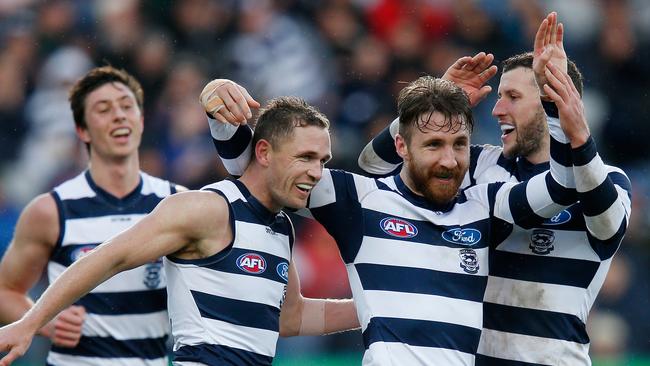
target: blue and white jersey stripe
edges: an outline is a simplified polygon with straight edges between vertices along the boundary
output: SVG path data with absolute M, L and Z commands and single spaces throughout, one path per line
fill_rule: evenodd
M 589 341 L 585 328 L 588 314 L 607 274 L 612 257 L 618 248 L 629 220 L 630 206 L 630 182 L 624 172 L 617 168 L 605 165 L 595 151 L 595 144 L 589 143 L 583 148 L 588 151 L 575 155 L 568 146 L 551 105 L 545 104 L 551 136 L 551 159 L 555 164 L 566 167 L 574 165 L 573 172 L 552 169 L 552 173 L 567 187 L 577 188 L 579 202 L 544 223 L 528 230 L 515 225 L 512 234 L 490 252 L 490 270 L 485 297 L 485 319 L 477 361 L 479 365 L 589 365 L 588 349 Z M 465 181 L 472 185 L 499 181 L 508 182 L 521 181 L 549 168 L 549 163 L 533 165 L 524 159 L 508 159 L 503 156 L 501 147 L 487 145 L 475 146 L 471 147 L 470 169 Z M 378 155 L 360 157 L 359 162 L 362 168 L 372 174 L 387 174 L 399 167 L 401 162 L 396 154 L 389 129 L 385 129 L 380 135 L 391 141 L 380 144 L 373 142 L 372 147 L 364 150 L 365 155 Z M 587 178 L 586 168 L 596 172 Z
M 365 350 L 363 365 L 431 364 L 473 365 L 483 325 L 483 301 L 489 268 L 489 250 L 507 237 L 513 226 L 513 209 L 516 220 L 526 223 L 540 222 L 553 216 L 563 208 L 552 199 L 551 189 L 574 196 L 575 192 L 564 192 L 559 184 L 546 178 L 550 173 L 542 174 L 525 184 L 499 183 L 477 186 L 463 191 L 459 197 L 447 205 L 436 206 L 410 191 L 399 176 L 377 179 L 368 178 L 341 171 L 325 169 L 321 180 L 312 191 L 308 207 L 313 217 L 323 224 L 336 241 L 346 266 L 363 332 Z
M 222 195 L 229 203 L 231 227 L 234 239 L 227 248 L 209 257 L 198 260 L 185 260 L 169 256 L 165 258 L 165 269 L 168 281 L 169 309 L 174 341 L 174 365 L 270 365 L 274 357 L 279 330 L 279 315 L 286 288 L 294 234 L 291 222 L 286 214 L 270 212 L 255 199 L 240 181 L 225 180 L 202 188 Z
M 166 283 L 161 260 L 119 274 L 105 282 L 75 303 L 85 307 L 87 314 L 79 346 L 72 348 L 52 347 L 47 359 L 48 365 L 133 365 L 160 366 L 167 365 L 167 350 L 165 344 L 169 334 L 165 287 Z M 55 188 L 52 193 L 58 208 L 61 227 L 58 241 L 48 264 L 48 277 L 50 282 L 54 281 L 68 266 L 104 241 L 135 224 L 151 211 L 162 199 L 176 191 L 175 186 L 169 182 L 141 173 L 140 185 L 131 193 L 120 200 L 95 185 L 88 170 Z

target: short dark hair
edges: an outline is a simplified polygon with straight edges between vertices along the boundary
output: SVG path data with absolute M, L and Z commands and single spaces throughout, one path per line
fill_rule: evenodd
M 297 127 L 316 126 L 325 129 L 329 129 L 330 123 L 326 116 L 319 111 L 314 107 L 306 103 L 302 98 L 289 96 L 275 98 L 269 101 L 260 111 L 255 127 L 252 144 L 255 146 L 257 142 L 263 139 L 269 142 L 272 147 L 277 147 L 289 137 L 293 135 L 293 131 Z
M 474 121 L 468 96 L 463 90 L 450 81 L 428 76 L 423 76 L 412 82 L 402 89 L 398 98 L 399 126 L 399 132 L 408 143 L 411 137 L 412 127 L 415 126 L 422 131 L 426 128 L 438 131 L 445 129 L 451 132 L 456 132 L 464 128 L 471 132 L 473 128 Z M 432 125 L 431 116 L 432 112 L 439 112 L 445 116 L 444 123 Z M 454 117 L 464 117 L 459 120 Z
M 140 83 L 134 77 L 124 70 L 115 68 L 111 66 L 102 66 L 91 70 L 74 84 L 69 94 L 69 101 L 73 114 L 75 125 L 81 128 L 86 128 L 87 126 L 85 119 L 85 105 L 86 97 L 95 90 L 108 83 L 122 83 L 132 91 L 141 110 L 143 110 L 143 90 Z
M 532 70 L 533 60 L 533 52 L 525 52 L 527 53 L 518 54 L 508 58 L 501 63 L 502 74 L 520 67 L 527 68 Z M 577 66 L 572 60 L 568 59 L 567 66 L 567 73 L 572 80 L 578 92 L 582 97 L 583 89 L 583 76 Z

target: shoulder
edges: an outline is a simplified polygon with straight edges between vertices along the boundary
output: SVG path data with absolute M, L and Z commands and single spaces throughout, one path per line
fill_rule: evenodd
M 48 245 L 55 246 L 58 238 L 60 228 L 59 221 L 59 213 L 54 196 L 50 193 L 46 193 L 40 195 L 35 198 L 25 207 L 20 216 L 16 229 L 16 234 L 17 238 L 22 233 L 28 233 L 28 237 L 43 243 L 47 243 Z

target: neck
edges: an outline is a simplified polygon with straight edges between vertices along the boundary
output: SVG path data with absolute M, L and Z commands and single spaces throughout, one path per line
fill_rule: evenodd
M 270 191 L 268 182 L 262 170 L 255 162 L 251 162 L 243 174 L 239 179 L 259 202 L 271 212 L 279 212 L 282 208 L 279 204 L 275 202 Z
M 89 170 L 92 178 L 95 184 L 112 195 L 119 198 L 124 197 L 133 191 L 138 185 L 140 180 L 139 159 L 138 154 L 136 153 L 127 158 L 118 160 L 107 160 L 91 155 L 89 166 Z
M 403 164 L 402 168 L 399 175 L 402 180 L 407 187 L 414 193 L 418 195 L 423 197 L 424 195 L 420 192 L 417 189 L 415 185 L 410 177 L 409 170 L 407 166 L 407 164 Z

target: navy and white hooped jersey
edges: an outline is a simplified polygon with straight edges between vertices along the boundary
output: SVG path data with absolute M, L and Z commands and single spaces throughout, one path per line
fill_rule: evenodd
M 76 348 L 66 348 L 53 346 L 46 361 L 49 365 L 74 366 L 78 365 L 121 366 L 139 365 L 146 366 L 167 366 L 167 350 L 166 343 L 169 333 L 168 317 L 166 307 L 165 280 L 162 259 L 116 275 L 96 288 L 75 303 L 85 307 L 87 314 L 83 327 L 81 340 Z M 58 241 L 48 264 L 48 277 L 51 284 L 72 263 L 106 240 L 132 226 L 153 210 L 160 201 L 176 191 L 175 184 L 142 173 L 139 185 L 133 192 L 120 200 L 95 185 L 88 170 L 76 177 L 61 184 L 52 191 L 60 217 L 60 232 Z
M 474 365 L 483 322 L 483 301 L 489 268 L 488 254 L 490 246 L 495 246 L 510 234 L 514 222 L 526 227 L 551 217 L 575 200 L 575 193 L 561 182 L 556 182 L 547 171 L 522 184 L 500 183 L 476 186 L 463 191 L 456 199 L 444 206 L 436 206 L 410 191 L 398 175 L 381 179 L 368 178 L 341 171 L 324 169 L 322 180 L 312 190 L 308 207 L 311 213 L 335 239 L 347 268 L 366 348 L 363 365 Z
M 168 283 L 168 304 L 174 342 L 174 365 L 271 365 L 275 352 L 279 331 L 279 317 L 288 279 L 288 272 L 294 235 L 291 221 L 285 213 L 272 213 L 255 199 L 240 181 L 226 180 L 203 187 L 223 196 L 229 203 L 230 223 L 234 239 L 227 248 L 207 258 L 196 260 L 184 260 L 169 256 L 164 259 Z
M 484 301 L 484 325 L 477 357 L 477 365 L 503 365 L 514 361 L 518 365 L 589 365 L 588 347 L 590 342 L 585 329 L 588 314 L 607 274 L 613 256 L 619 246 L 625 232 L 630 212 L 630 183 L 625 173 L 616 167 L 606 166 L 600 162 L 600 179 L 587 189 L 593 193 L 581 193 L 582 202 L 572 206 L 537 227 L 528 230 L 515 225 L 511 235 L 490 252 L 491 263 Z M 522 158 L 508 159 L 503 156 L 501 147 L 486 145 L 472 145 L 470 167 L 464 185 L 471 185 L 501 181 L 516 182 L 527 179 L 549 168 L 549 163 L 533 164 Z M 386 174 L 398 167 L 401 161 L 395 152 L 390 132 L 387 128 L 381 133 L 382 137 L 368 145 L 359 161 L 363 169 L 374 174 Z M 559 143 L 557 134 L 552 140 L 554 144 Z M 550 116 L 557 115 L 546 106 Z M 556 125 L 556 121 L 550 119 L 548 123 Z M 562 157 L 554 156 L 560 162 Z

